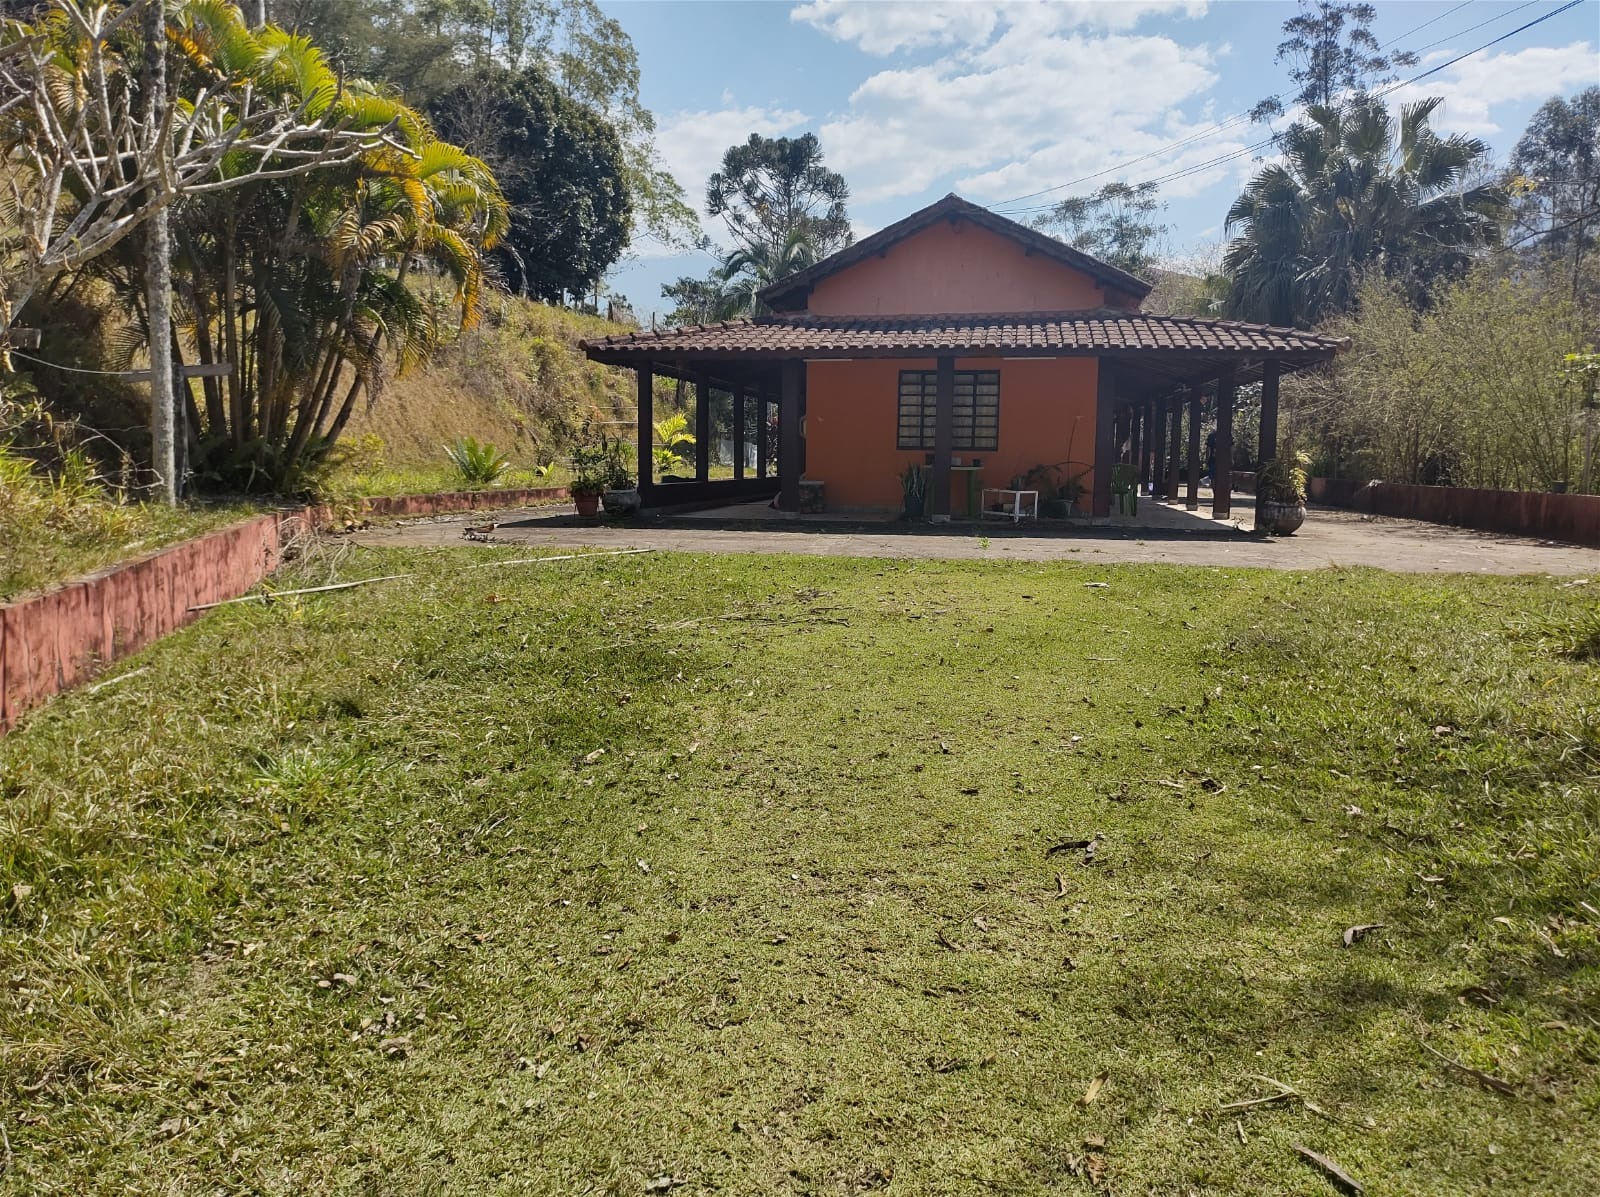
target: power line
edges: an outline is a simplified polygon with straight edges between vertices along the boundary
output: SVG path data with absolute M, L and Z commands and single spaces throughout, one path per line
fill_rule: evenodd
M 1071 180 L 1067 182 L 989 205 L 992 210 L 996 210 L 1124 171 L 1130 166 L 1155 158 L 1164 157 L 1173 151 L 1209 138 L 1245 122 L 1253 123 L 1250 111 L 1237 113 L 1210 127 L 1178 141 L 1117 164 L 1109 168 Z M 1526 0 L 1522 4 L 1422 47 L 1412 52 L 1419 53 L 1498 21 L 1502 20 L 1539 2 L 1539 0 Z M 1399 35 L 1386 44 L 1390 47 L 1428 26 L 1468 6 L 1473 0 L 1464 0 L 1447 11 Z M 1233 156 L 1259 148 L 1277 139 L 1275 135 L 1236 152 Z M 1548 19 L 1583 1 L 1575 0 L 1562 8 L 1554 11 L 1538 20 Z M 1035 211 L 1054 205 L 1042 205 L 1015 210 L 1019 212 Z M 1509 37 L 1539 22 L 1535 21 L 1504 36 Z M 1284 93 L 1279 93 L 1267 98 L 1266 102 L 1280 100 Z M 1426 75 L 1420 75 L 1406 82 L 1413 82 Z M 1377 95 L 1387 94 L 1391 88 Z M 1209 164 L 1200 164 L 1202 169 Z
M 1398 81 L 1372 94 L 1373 99 L 1381 98 L 1401 88 L 1418 82 L 1514 36 L 1582 4 L 1585 0 L 1570 0 L 1565 4 L 1472 50 L 1459 55 L 1407 79 Z M 1280 135 L 1275 134 L 1262 140 L 1203 162 L 1191 165 L 1141 182 L 1137 187 L 1157 186 L 1184 178 L 1237 158 L 1275 143 Z M 1055 204 L 1042 204 L 1011 210 L 1007 215 L 1014 216 L 1053 208 Z M 1045 191 L 1033 193 L 1034 197 L 1087 180 L 1079 179 Z M 1150 157 L 1165 151 L 1155 151 Z M 1033 198 L 1033 195 L 1020 198 Z M 1087 178 L 1100 177 L 1096 175 Z

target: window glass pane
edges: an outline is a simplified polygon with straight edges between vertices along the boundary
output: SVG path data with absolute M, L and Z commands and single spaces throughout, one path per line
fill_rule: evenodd
M 995 450 L 998 445 L 999 374 L 995 371 L 957 371 L 954 378 L 952 448 L 956 450 Z M 937 411 L 937 373 L 933 371 L 901 371 L 899 383 L 897 430 L 897 448 L 931 450 L 935 446 Z

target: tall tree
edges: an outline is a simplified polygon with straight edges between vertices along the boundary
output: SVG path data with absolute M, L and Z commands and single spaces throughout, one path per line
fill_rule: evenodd
M 168 289 L 160 280 L 169 260 L 164 225 L 169 208 L 189 197 L 215 194 L 268 180 L 290 179 L 346 162 L 383 143 L 390 130 L 368 123 L 352 128 L 350 98 L 331 73 L 317 92 L 286 101 L 260 78 L 281 68 L 253 38 L 236 8 L 206 0 L 131 0 L 121 4 L 56 0 L 36 24 L 0 19 L 0 158 L 7 166 L 0 181 L 0 359 L 6 331 L 35 292 L 69 271 L 78 271 L 146 227 L 151 259 L 148 320 L 157 333 L 152 349 L 152 419 L 156 474 L 165 497 L 176 497 L 171 386 L 165 363 Z
M 410 103 L 425 107 L 486 71 L 538 69 L 567 98 L 603 116 L 621 140 L 624 174 L 629 194 L 629 238 L 646 235 L 668 244 L 687 244 L 697 223 L 681 187 L 661 163 L 654 142 L 656 120 L 640 99 L 638 54 L 625 29 L 594 0 L 270 0 L 275 21 L 311 35 L 353 73 L 398 85 Z
M 851 243 L 852 235 L 846 207 L 850 189 L 841 175 L 825 166 L 819 140 L 810 132 L 796 138 L 767 138 L 753 132 L 745 143 L 727 149 L 720 168 L 708 181 L 706 206 L 709 215 L 722 217 L 737 249 L 778 251 L 797 233 L 821 258 Z
M 1377 13 L 1371 3 L 1349 3 L 1336 0 L 1300 0 L 1300 11 L 1281 25 L 1285 38 L 1276 48 L 1275 63 L 1290 62 L 1289 76 L 1297 89 L 1289 101 L 1292 105 L 1334 107 L 1348 94 L 1361 94 L 1375 84 L 1391 81 L 1395 68 L 1415 66 L 1419 58 L 1406 50 L 1385 52 L 1369 28 Z M 1280 95 L 1260 100 L 1250 113 L 1256 121 L 1283 114 L 1286 107 Z
M 510 230 L 494 252 L 505 279 L 517 292 L 558 303 L 568 294 L 585 295 L 621 254 L 626 244 L 632 211 L 623 146 L 606 118 L 562 91 L 535 66 L 516 73 L 490 66 L 435 102 L 431 111 L 440 134 L 490 163 L 511 211 Z
M 1228 306 L 1232 315 L 1276 324 L 1305 326 L 1351 307 L 1363 274 L 1374 272 L 1397 283 L 1420 306 L 1438 281 L 1458 277 L 1481 249 L 1497 242 L 1506 202 L 1499 186 L 1468 182 L 1489 151 L 1482 141 L 1457 135 L 1441 139 L 1428 122 L 1441 100 L 1436 98 L 1404 106 L 1397 121 L 1381 100 L 1362 98 L 1343 109 L 1310 107 L 1307 121 L 1293 125 L 1281 139 L 1283 159 L 1256 174 L 1227 213 L 1226 231 L 1240 230 L 1224 255 L 1224 268 L 1232 280 Z
M 1034 221 L 1035 227 L 1048 231 L 1059 230 L 1070 245 L 1128 272 L 1153 279 L 1156 257 L 1156 243 L 1168 230 L 1156 218 L 1165 207 L 1157 198 L 1157 184 L 1146 183 L 1135 186 L 1120 181 L 1107 184 L 1090 195 L 1067 197 Z
M 1573 295 L 1581 292 L 1584 260 L 1600 237 L 1600 87 L 1591 86 L 1572 98 L 1552 97 L 1537 111 L 1512 153 L 1510 186 L 1514 196 L 1521 241 L 1535 243 L 1541 251 L 1568 264 Z

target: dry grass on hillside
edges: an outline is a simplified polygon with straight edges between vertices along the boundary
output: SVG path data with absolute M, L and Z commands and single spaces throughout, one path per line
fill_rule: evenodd
M 462 335 L 427 367 L 396 380 L 353 419 L 347 433 L 353 445 L 373 435 L 381 439 L 383 464 L 391 468 L 439 466 L 444 463 L 443 446 L 465 434 L 496 444 L 520 467 L 549 463 L 563 453 L 585 421 L 631 421 L 636 417 L 631 381 L 624 373 L 587 362 L 577 347 L 579 339 L 627 331 L 621 326 L 598 318 L 513 297 L 495 301 L 479 327 Z

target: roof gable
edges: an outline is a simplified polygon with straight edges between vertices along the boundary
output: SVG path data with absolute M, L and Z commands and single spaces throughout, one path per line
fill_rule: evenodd
M 815 284 L 875 256 L 885 255 L 889 249 L 942 220 L 971 223 L 1021 246 L 1026 253 L 1046 258 L 1087 276 L 1105 289 L 1110 303 L 1123 296 L 1136 303 L 1150 293 L 1151 284 L 1062 242 L 951 194 L 911 215 L 760 291 L 760 299 L 775 311 L 790 312 L 803 309 Z

